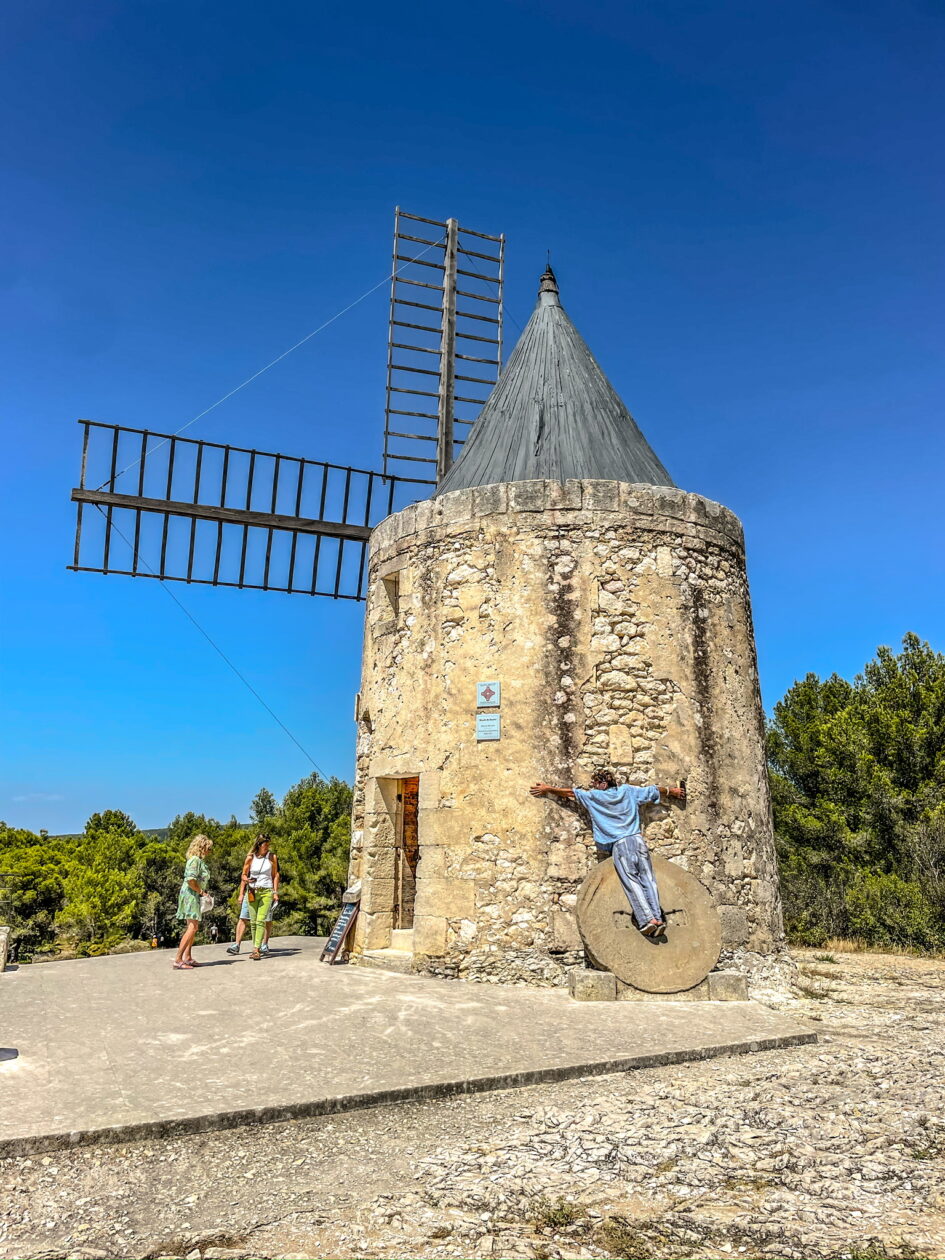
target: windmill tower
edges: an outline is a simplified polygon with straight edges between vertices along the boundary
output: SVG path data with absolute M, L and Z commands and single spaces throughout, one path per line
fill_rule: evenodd
M 398 211 L 395 219 L 383 467 L 376 471 L 85 420 L 73 570 L 366 600 L 362 682 L 356 708 L 358 729 L 351 874 L 362 890 L 352 956 L 444 975 L 556 985 L 583 956 L 574 910 L 579 886 L 596 859 L 581 817 L 528 796 L 534 780 L 586 783 L 592 766 L 610 762 L 631 783 L 688 780 L 689 807 L 651 812 L 646 834 L 652 848 L 701 880 L 719 911 L 724 964 L 755 973 L 779 967 L 783 938 L 764 754 L 763 729 L 741 525 L 728 509 L 676 487 L 567 316 L 551 268 L 541 278 L 537 306 L 501 376 L 504 239 Z
M 583 956 L 574 913 L 578 887 L 596 859 L 582 819 L 527 793 L 532 782 L 587 783 L 593 766 L 610 763 L 632 783 L 689 781 L 687 811 L 655 810 L 646 833 L 655 852 L 686 868 L 706 886 L 719 912 L 725 964 L 746 970 L 762 968 L 784 947 L 763 744 L 763 725 L 740 522 L 726 508 L 676 487 L 567 316 L 551 268 L 542 276 L 536 309 L 454 465 L 439 481 L 436 495 L 391 515 L 373 531 L 370 542 L 351 871 L 363 889 L 354 956 L 444 975 L 556 984 Z

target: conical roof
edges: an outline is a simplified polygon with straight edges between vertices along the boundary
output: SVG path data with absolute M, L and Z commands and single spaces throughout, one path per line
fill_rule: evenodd
M 481 485 L 536 479 L 588 478 L 672 486 L 673 482 L 559 302 L 558 284 L 550 266 L 541 278 L 538 303 L 505 368 L 470 431 L 460 455 L 437 488 L 437 494 Z

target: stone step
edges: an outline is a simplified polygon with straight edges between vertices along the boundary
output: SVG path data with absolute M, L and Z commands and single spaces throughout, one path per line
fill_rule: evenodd
M 414 945 L 414 934 L 413 927 L 409 929 L 396 929 L 391 932 L 390 949 L 395 950 L 404 951 L 412 954 Z
M 413 970 L 413 954 L 407 951 L 392 949 L 379 949 L 367 951 L 353 957 L 351 961 L 360 965 L 379 968 L 404 974 L 410 974 Z

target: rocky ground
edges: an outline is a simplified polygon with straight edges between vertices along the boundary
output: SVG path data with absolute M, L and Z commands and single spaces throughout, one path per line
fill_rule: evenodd
M 0 1258 L 201 1256 L 206 1257 L 627 1257 L 945 1257 L 945 962 L 897 956 L 799 953 L 801 988 L 796 998 L 776 1005 L 817 1021 L 821 1045 L 464 1098 L 411 1105 L 178 1140 L 145 1142 L 4 1161 Z

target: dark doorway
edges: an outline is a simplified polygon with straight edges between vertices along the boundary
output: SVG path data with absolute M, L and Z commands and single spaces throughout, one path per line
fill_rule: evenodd
M 416 888 L 416 872 L 419 854 L 418 821 L 419 776 L 399 780 L 398 788 L 397 841 L 395 852 L 395 877 L 393 926 L 395 930 L 413 928 L 414 910 Z

